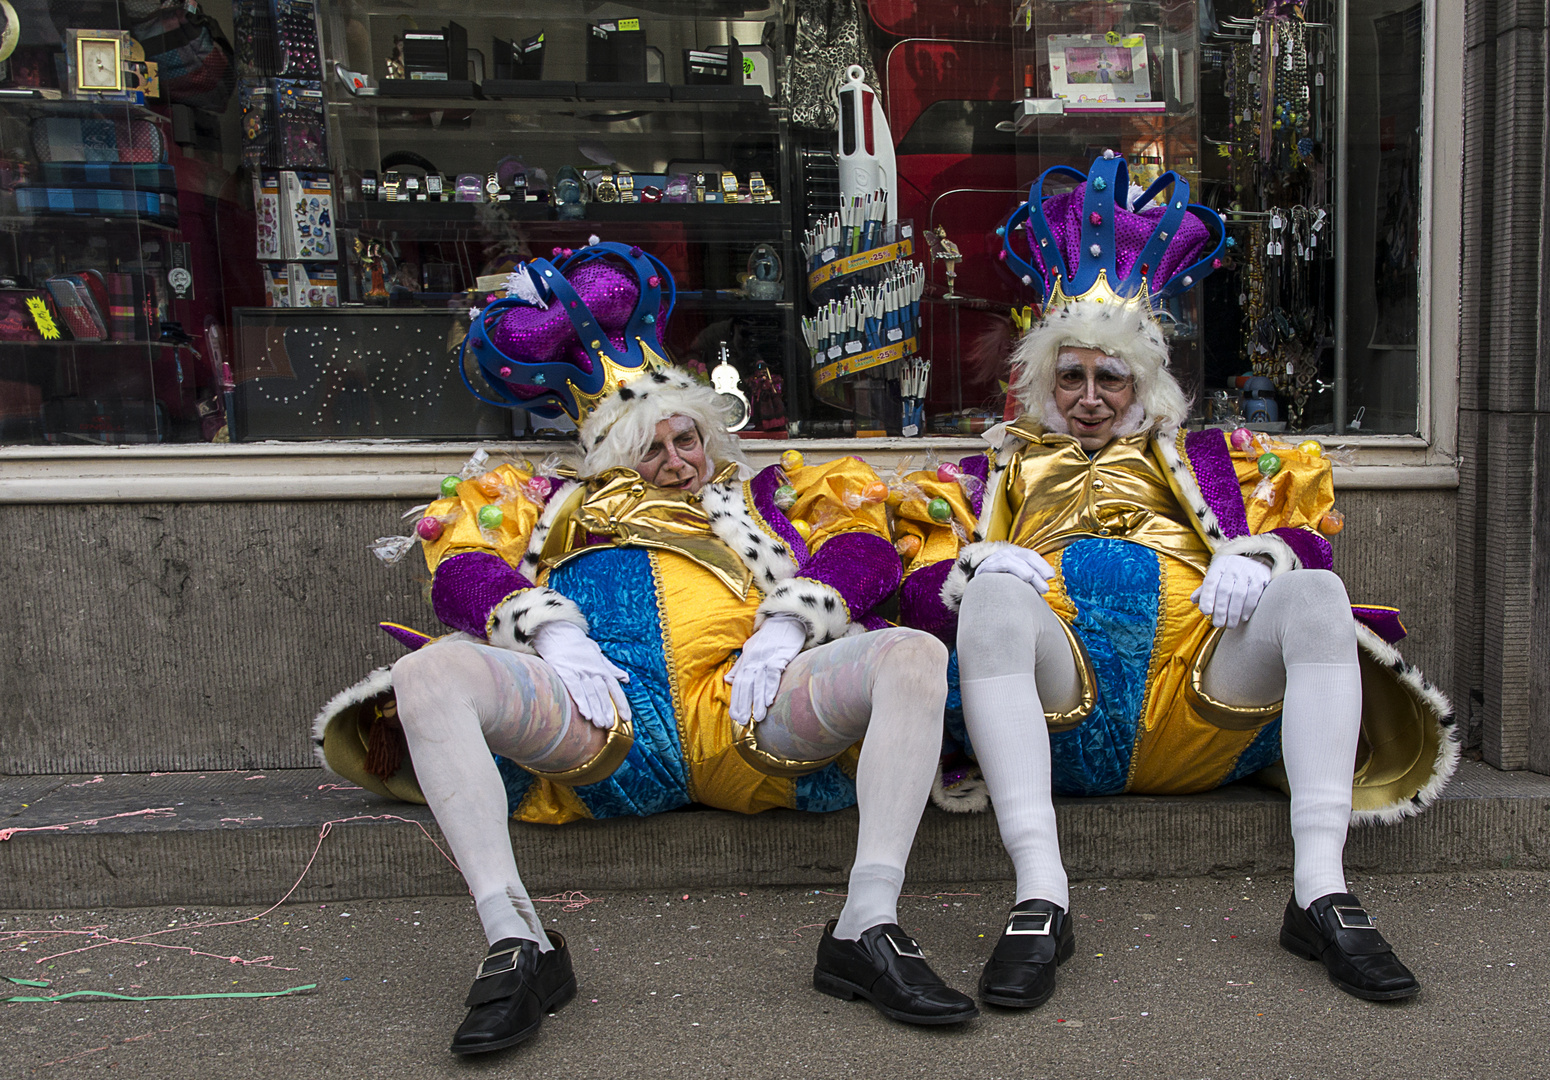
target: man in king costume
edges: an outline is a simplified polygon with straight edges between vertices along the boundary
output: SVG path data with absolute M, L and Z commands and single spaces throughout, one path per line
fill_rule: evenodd
M 319 756 L 331 770 L 373 791 L 429 804 L 469 886 L 489 943 L 450 1049 L 461 1055 L 500 1049 L 527 1039 L 577 989 L 565 941 L 542 925 L 515 864 L 508 821 L 547 823 L 663 812 L 694 803 L 752 814 L 775 806 L 826 812 L 859 803 L 859 838 L 846 904 L 821 938 L 814 986 L 842 998 L 865 997 L 889 1017 L 920 1024 L 956 1023 L 978 1014 L 972 1000 L 942 983 L 895 919 L 906 859 L 931 786 L 940 745 L 948 650 L 926 632 L 889 626 L 872 611 L 895 591 L 901 576 L 876 475 L 855 457 L 807 467 L 796 454 L 754 476 L 730 434 L 720 397 L 663 360 L 659 335 L 673 307 L 673 283 L 665 266 L 640 249 L 596 242 L 555 262 L 535 258 L 511 276 L 507 296 L 474 313 L 465 349 L 505 403 L 578 419 L 582 461 L 575 473 L 547 476 L 509 464 L 446 482 L 415 528 L 432 576 L 431 603 L 450 633 L 434 640 L 404 627 L 384 626 L 415 651 L 330 701 L 314 724 Z
M 1024 415 L 987 433 L 988 453 L 912 478 L 922 491 L 899 506 L 900 532 L 917 538 L 901 592 L 902 620 L 955 645 L 962 718 L 949 711 L 948 728 L 975 755 L 1017 876 L 1015 906 L 979 984 L 984 1002 L 1031 1009 L 1047 1000 L 1074 945 L 1067 881 L 1059 853 L 1051 795 L 1198 793 L 1273 768 L 1289 793 L 1295 881 L 1279 937 L 1284 948 L 1322 963 L 1342 990 L 1374 1001 L 1408 997 L 1420 988 L 1345 883 L 1342 853 L 1350 821 L 1397 821 L 1435 800 L 1459 757 L 1450 706 L 1393 648 L 1404 632 L 1392 608 L 1352 608 L 1319 526 L 1334 533 L 1331 466 L 1316 442 L 1294 449 L 1215 429 L 1184 431 L 1189 402 L 1167 369 L 1168 351 L 1153 308 L 1217 268 L 1225 230 L 1214 211 L 1189 204 L 1188 183 L 1170 172 L 1144 193 L 1131 189 L 1124 160 L 1107 151 L 1085 175 L 1064 166 L 1042 175 L 1003 232 L 1007 262 L 1042 294 L 1043 314 L 1012 355 L 1011 387 Z M 1042 191 L 1051 172 L 1080 181 L 1073 190 L 1046 198 Z M 1012 242 L 1025 231 L 1030 259 Z

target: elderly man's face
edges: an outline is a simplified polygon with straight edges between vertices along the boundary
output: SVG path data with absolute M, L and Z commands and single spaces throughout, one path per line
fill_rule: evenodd
M 710 465 L 703 442 L 693 420 L 686 416 L 678 415 L 662 420 L 656 425 L 654 440 L 636 469 L 646 482 L 665 488 L 677 488 L 696 493 L 710 478 Z
M 1112 440 L 1117 426 L 1135 402 L 1134 380 L 1127 366 L 1096 349 L 1072 346 L 1061 349 L 1058 359 L 1054 399 L 1057 412 L 1066 420 L 1070 432 L 1087 451 L 1096 451 Z

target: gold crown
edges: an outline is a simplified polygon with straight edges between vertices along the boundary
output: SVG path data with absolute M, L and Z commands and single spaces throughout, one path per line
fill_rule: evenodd
M 637 336 L 644 362 L 638 367 L 627 367 L 617 362 L 611 354 L 608 343 L 603 340 L 594 340 L 586 344 L 587 352 L 592 361 L 601 365 L 605 376 L 600 389 L 594 394 L 587 393 L 570 379 L 566 380 L 571 395 L 576 404 L 577 414 L 573 419 L 579 427 L 602 402 L 629 382 L 644 374 L 671 369 L 672 364 L 641 337 Z
M 1100 270 L 1094 283 L 1088 290 L 1076 296 L 1071 296 L 1065 293 L 1065 277 L 1057 272 L 1054 285 L 1045 307 L 1046 311 L 1077 301 L 1116 305 L 1122 310 L 1134 310 L 1150 316 L 1152 312 L 1148 284 L 1145 277 L 1142 278 L 1140 288 L 1130 297 L 1120 297 L 1109 284 L 1106 270 Z

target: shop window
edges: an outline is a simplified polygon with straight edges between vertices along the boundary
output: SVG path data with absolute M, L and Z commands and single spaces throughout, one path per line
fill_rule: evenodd
M 482 403 L 464 388 L 458 348 L 471 308 L 499 294 L 513 265 L 602 238 L 648 248 L 674 271 L 680 299 L 665 342 L 678 361 L 701 375 L 728 363 L 750 408 L 743 436 L 974 435 L 1007 414 L 1002 363 L 1029 311 L 1029 293 L 999 265 L 997 228 L 1042 170 L 1118 149 L 1140 179 L 1172 168 L 1227 219 L 1236 244 L 1224 268 L 1166 313 L 1176 370 L 1195 395 L 1201 422 L 1254 422 L 1289 431 L 1416 432 L 1418 409 L 1423 8 L 1372 0 L 1335 4 L 1278 5 L 1270 19 L 1253 0 L 1093 4 L 1038 0 L 1000 5 L 848 0 L 819 5 L 777 0 L 610 7 L 611 19 L 572 5 L 531 1 L 500 11 L 465 0 L 414 11 L 347 0 L 54 0 L 8 8 L 0 58 L 0 444 L 75 444 L 386 438 L 441 440 L 560 435 L 566 427 Z M 842 252 L 809 241 L 842 206 L 837 90 L 856 63 L 894 158 L 887 221 Z M 813 321 L 834 305 L 914 287 L 890 328 L 815 342 Z M 854 274 L 830 265 L 862 247 L 888 255 Z M 1075 109 L 1087 74 L 1111 105 Z M 1052 56 L 1080 60 L 1078 74 L 1052 71 Z

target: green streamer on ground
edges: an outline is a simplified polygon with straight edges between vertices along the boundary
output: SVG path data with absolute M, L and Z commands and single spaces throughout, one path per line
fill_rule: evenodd
M 0 998 L 0 1003 L 44 1003 L 89 998 L 136 1002 L 216 999 L 254 999 L 279 997 L 317 988 L 317 984 L 308 984 L 277 991 L 257 992 L 227 992 L 173 995 L 134 996 L 102 991 L 84 990 L 71 992 L 49 997 L 15 996 Z M 8 981 L 19 985 L 34 986 L 48 986 L 46 982 L 3 977 Z

